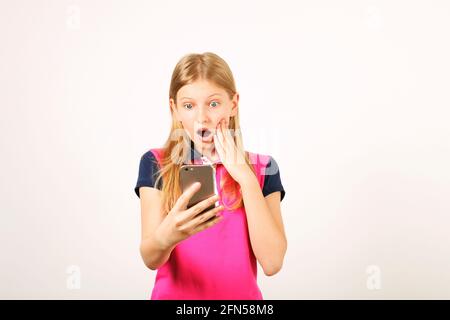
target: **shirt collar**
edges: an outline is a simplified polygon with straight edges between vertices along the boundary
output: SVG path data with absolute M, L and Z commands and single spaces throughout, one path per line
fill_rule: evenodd
M 189 151 L 186 157 L 183 162 L 185 164 L 205 164 L 210 163 L 215 165 L 221 163 L 221 161 L 219 160 L 212 162 L 209 159 L 196 149 L 194 144 L 192 140 L 191 139 L 189 145 L 190 143 Z

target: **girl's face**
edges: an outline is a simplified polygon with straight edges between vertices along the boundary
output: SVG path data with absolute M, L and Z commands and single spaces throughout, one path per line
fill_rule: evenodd
M 239 94 L 237 92 L 231 100 L 225 90 L 206 80 L 198 80 L 179 89 L 177 93 L 177 106 L 171 98 L 170 105 L 173 111 L 173 116 L 179 121 L 181 121 L 184 129 L 197 147 L 197 149 L 203 152 L 207 150 L 214 151 L 214 145 L 213 136 L 220 121 L 225 118 L 227 128 L 228 126 L 230 117 L 235 116 L 237 113 Z

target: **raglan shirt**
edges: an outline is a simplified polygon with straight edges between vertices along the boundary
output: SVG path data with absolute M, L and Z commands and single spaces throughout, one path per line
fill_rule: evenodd
M 250 241 L 245 206 L 233 210 L 223 209 L 220 214 L 224 218 L 220 222 L 188 237 L 174 247 L 168 260 L 158 268 L 150 300 L 263 300 L 262 294 L 257 283 L 257 269 L 256 258 L 253 252 Z M 257 177 L 264 196 L 280 190 L 281 201 L 285 195 L 277 162 L 270 156 L 248 153 L 256 158 L 252 158 L 252 163 L 257 171 Z M 161 182 L 155 187 L 155 182 L 158 172 L 162 149 L 152 149 L 142 155 L 139 167 L 139 174 L 135 189 L 136 196 L 140 197 L 139 188 L 143 186 L 161 188 Z M 222 163 L 216 166 L 216 185 L 220 185 L 220 180 L 226 170 Z M 219 204 L 223 205 L 222 199 L 227 196 L 219 188 Z M 260 162 L 259 157 L 264 160 Z
M 143 186 L 152 187 L 161 190 L 162 182 L 160 178 L 156 187 L 155 184 L 156 178 L 160 168 L 157 160 L 151 150 L 143 154 L 140 161 L 138 177 L 135 189 L 136 195 L 140 198 L 139 188 Z M 276 160 L 271 156 L 265 172 L 264 185 L 262 191 L 264 197 L 276 191 L 280 191 L 282 201 L 285 195 L 285 191 L 281 181 L 280 171 Z

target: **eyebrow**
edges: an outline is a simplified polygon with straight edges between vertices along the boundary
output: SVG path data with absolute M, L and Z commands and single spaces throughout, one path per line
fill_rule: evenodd
M 216 95 L 221 96 L 221 94 L 219 93 L 215 93 L 213 94 L 212 94 L 206 98 L 208 98 Z M 194 98 L 187 97 L 183 97 L 181 99 L 180 97 L 180 101 L 182 99 L 192 99 Z

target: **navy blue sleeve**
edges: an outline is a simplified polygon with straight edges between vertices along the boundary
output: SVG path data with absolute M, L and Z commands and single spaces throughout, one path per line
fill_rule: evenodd
M 262 190 L 264 197 L 276 191 L 280 191 L 281 201 L 285 195 L 285 191 L 281 181 L 281 177 L 279 168 L 277 163 L 273 157 L 270 157 L 270 159 L 265 170 L 264 186 Z
M 135 191 L 136 195 L 140 198 L 139 189 L 142 186 L 152 187 L 155 188 L 155 183 L 159 169 L 159 165 L 157 160 L 154 155 L 151 151 L 147 151 L 146 153 L 142 155 L 139 166 L 139 172 L 137 182 L 135 187 Z M 162 183 L 161 178 L 156 188 L 160 190 L 162 189 Z

